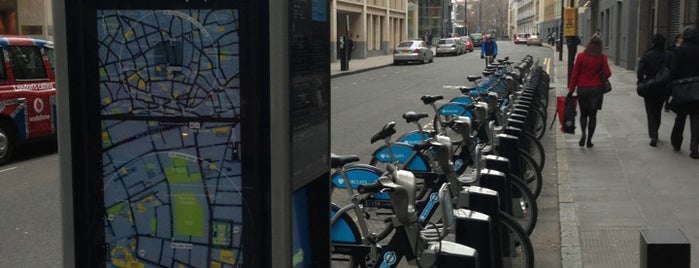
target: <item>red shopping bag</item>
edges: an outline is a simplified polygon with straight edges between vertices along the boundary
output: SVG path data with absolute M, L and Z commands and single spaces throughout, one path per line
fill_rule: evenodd
M 574 134 L 575 132 L 575 118 L 577 114 L 576 110 L 577 106 L 577 98 L 573 96 L 557 96 L 557 113 L 561 126 L 561 130 L 563 133 Z

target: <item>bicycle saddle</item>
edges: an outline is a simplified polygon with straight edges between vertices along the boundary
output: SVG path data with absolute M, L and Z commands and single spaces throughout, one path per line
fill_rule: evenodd
M 469 92 L 477 88 L 477 86 L 471 85 L 467 86 L 461 86 L 457 88 L 464 94 L 469 94 Z
M 337 168 L 345 165 L 346 164 L 359 161 L 361 159 L 356 155 L 339 155 L 332 153 L 331 154 L 331 168 Z
M 472 82 L 477 80 L 481 78 L 481 76 L 478 76 L 471 75 L 467 76 L 468 81 Z
M 396 123 L 394 121 L 390 121 L 392 122 L 389 122 L 383 127 L 381 131 L 380 131 L 371 138 L 371 142 L 372 144 L 379 140 L 382 140 L 387 138 L 396 133 L 395 127 Z
M 409 111 L 409 112 L 404 113 L 402 117 L 406 120 L 407 123 L 413 123 L 419 121 L 420 119 L 428 117 L 429 115 L 425 113 L 417 113 L 413 111 Z
M 432 104 L 439 100 L 443 99 L 443 96 L 437 96 L 425 95 L 421 97 L 421 99 L 425 105 Z
M 493 74 L 495 72 L 486 70 L 482 72 L 483 76 L 489 76 Z

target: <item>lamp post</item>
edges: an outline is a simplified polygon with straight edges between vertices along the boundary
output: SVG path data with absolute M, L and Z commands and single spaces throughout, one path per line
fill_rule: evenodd
M 479 4 L 478 21 L 478 30 L 479 32 L 483 32 L 482 29 L 482 0 L 479 0 Z

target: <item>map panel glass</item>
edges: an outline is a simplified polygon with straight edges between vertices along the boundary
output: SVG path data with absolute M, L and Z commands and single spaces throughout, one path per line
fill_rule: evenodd
M 229 118 L 238 117 L 240 103 L 238 14 L 236 10 L 99 10 L 97 14 L 100 68 L 99 72 L 102 115 L 176 116 L 183 117 L 198 117 L 207 116 Z
M 243 204 L 240 150 L 240 101 L 238 11 L 234 9 L 222 10 L 97 10 L 97 23 L 101 109 L 101 131 L 105 218 L 105 241 L 109 248 L 107 267 L 242 267 L 243 259 L 242 245 L 243 217 L 249 214 Z

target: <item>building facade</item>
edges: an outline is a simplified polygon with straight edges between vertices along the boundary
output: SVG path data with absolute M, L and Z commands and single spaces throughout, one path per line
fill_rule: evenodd
M 351 58 L 364 58 L 374 56 L 391 54 L 394 47 L 398 45 L 400 41 L 408 38 L 408 0 L 331 0 L 330 20 L 331 28 L 331 57 L 333 61 L 338 59 L 337 41 L 340 36 L 348 36 L 352 39 L 354 46 Z M 410 14 L 415 14 L 414 10 Z
M 53 28 L 52 1 L 44 0 L 0 0 L 0 35 L 24 35 L 47 40 L 53 40 Z
M 561 7 L 578 7 L 578 26 L 577 33 L 584 43 L 599 29 L 604 46 L 605 52 L 613 63 L 631 70 L 635 69 L 639 58 L 648 47 L 654 33 L 660 33 L 667 37 L 669 45 L 677 34 L 687 25 L 697 25 L 699 21 L 699 1 L 695 0 L 510 0 L 508 19 L 511 34 L 521 32 L 529 33 L 538 32 L 543 36 L 553 33 L 560 33 L 561 15 Z
M 699 21 L 699 1 L 695 0 L 600 0 L 591 2 L 579 20 L 585 24 L 578 28 L 585 36 L 589 36 L 599 28 L 606 52 L 615 64 L 630 69 L 635 69 L 639 58 L 649 46 L 652 36 L 656 33 L 663 34 L 668 40 L 668 46 L 672 41 L 675 35 L 679 34 L 683 27 L 689 25 L 696 25 Z
M 517 17 L 516 22 L 515 33 L 534 33 L 538 32 L 537 17 L 537 6 L 540 1 L 534 0 L 516 0 L 516 6 Z

